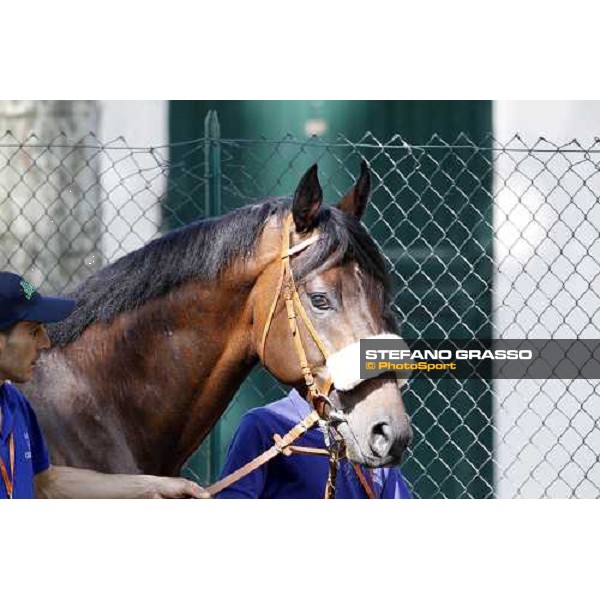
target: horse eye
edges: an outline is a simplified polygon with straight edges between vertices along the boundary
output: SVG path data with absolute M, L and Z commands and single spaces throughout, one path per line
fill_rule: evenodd
M 326 295 L 323 293 L 313 293 L 308 295 L 314 308 L 321 310 L 328 310 L 332 308 L 328 300 Z

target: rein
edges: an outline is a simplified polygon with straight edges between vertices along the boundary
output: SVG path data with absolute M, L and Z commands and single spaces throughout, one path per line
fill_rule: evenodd
M 259 350 L 260 359 L 265 365 L 265 346 L 277 304 L 282 293 L 285 303 L 290 331 L 302 373 L 308 392 L 307 399 L 315 409 L 284 436 L 274 435 L 274 445 L 269 449 L 248 463 L 206 489 L 212 495 L 218 493 L 281 453 L 288 456 L 294 453 L 317 455 L 326 454 L 329 458 L 329 470 L 325 492 L 325 499 L 335 499 L 335 484 L 339 461 L 344 453 L 343 442 L 336 430 L 336 424 L 340 422 L 340 415 L 334 408 L 329 398 L 332 382 L 331 376 L 326 380 L 321 390 L 318 386 L 308 361 L 298 326 L 298 318 L 300 318 L 326 361 L 329 356 L 329 352 L 310 320 L 300 300 L 290 264 L 290 258 L 314 244 L 319 238 L 319 233 L 290 247 L 293 216 L 289 214 L 284 224 L 281 256 L 282 265 L 275 294 L 265 324 Z M 293 446 L 293 442 L 316 423 L 323 431 L 327 450 Z M 354 469 L 369 499 L 374 499 L 375 495 L 371 486 L 358 465 L 353 464 Z

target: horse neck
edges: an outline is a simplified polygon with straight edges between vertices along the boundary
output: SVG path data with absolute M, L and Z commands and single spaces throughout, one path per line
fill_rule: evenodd
M 64 456 L 67 463 L 116 472 L 138 471 L 161 474 L 175 474 L 209 432 L 257 361 L 252 331 L 251 292 L 260 273 L 273 257 L 267 253 L 266 258 L 246 261 L 231 268 L 216 281 L 187 283 L 164 297 L 150 302 L 135 311 L 119 315 L 109 324 L 96 324 L 88 328 L 80 338 L 65 348 L 52 353 L 47 375 L 58 367 L 66 369 L 79 384 L 69 389 L 71 406 L 78 407 L 62 425 L 78 438 L 98 439 L 97 449 L 73 450 L 79 444 L 72 444 L 67 448 L 58 435 L 51 442 L 56 453 Z M 52 394 L 54 407 L 45 421 L 63 421 L 60 405 L 65 403 L 64 394 Z
M 175 376 L 169 396 L 164 403 L 174 418 L 163 430 L 170 439 L 170 453 L 173 460 L 172 468 L 175 473 L 207 435 L 225 410 L 238 388 L 257 362 L 252 341 L 252 320 L 248 303 L 249 290 L 239 286 L 231 286 L 226 282 L 217 289 L 199 285 L 189 291 L 193 296 L 193 300 L 184 303 L 183 313 L 187 322 L 183 328 L 171 336 L 167 345 L 168 372 L 163 365 L 162 371 L 171 379 Z
M 189 398 L 180 439 L 177 445 L 175 468 L 174 473 L 178 470 L 209 432 L 224 411 L 244 380 L 258 361 L 256 332 L 254 328 L 258 292 L 256 282 L 268 267 L 271 278 L 278 273 L 280 252 L 280 226 L 267 224 L 258 244 L 255 256 L 235 264 L 220 279 L 217 289 L 206 286 L 197 286 L 195 290 L 191 290 L 196 302 L 193 309 L 188 305 L 188 312 L 196 312 L 197 317 L 189 330 L 194 332 L 200 343 L 195 346 L 197 364 L 192 367 L 194 380 L 194 392 Z
M 257 361 L 256 340 L 252 338 L 256 282 L 266 268 L 278 264 L 281 236 L 278 224 L 266 223 L 254 257 L 237 262 L 216 280 L 182 284 L 165 296 L 148 302 L 135 310 L 117 315 L 110 323 L 97 322 L 87 328 L 76 340 L 45 355 L 27 391 L 46 434 L 54 462 L 108 472 L 174 474 L 209 432 Z

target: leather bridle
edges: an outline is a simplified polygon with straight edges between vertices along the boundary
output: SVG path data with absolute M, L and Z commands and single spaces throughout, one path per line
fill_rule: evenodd
M 268 313 L 258 351 L 261 362 L 265 364 L 265 352 L 267 340 L 277 305 L 282 294 L 285 303 L 290 331 L 307 391 L 307 399 L 313 407 L 313 411 L 284 436 L 274 435 L 275 443 L 271 448 L 250 462 L 218 482 L 206 488 L 211 495 L 216 494 L 281 453 L 288 455 L 293 453 L 314 454 L 326 454 L 329 458 L 329 471 L 324 498 L 329 499 L 335 498 L 335 484 L 339 461 L 345 452 L 342 439 L 335 429 L 344 418 L 340 411 L 336 410 L 328 396 L 333 385 L 331 376 L 319 387 L 308 360 L 298 325 L 299 318 L 303 323 L 325 360 L 330 356 L 325 344 L 312 324 L 300 300 L 290 263 L 290 258 L 300 253 L 319 240 L 319 233 L 291 247 L 293 215 L 289 214 L 284 222 L 280 258 L 282 262 L 275 294 Z M 292 445 L 296 439 L 317 423 L 324 433 L 327 450 L 310 449 Z M 353 463 L 355 471 L 369 498 L 376 498 L 372 488 L 358 465 Z
M 328 397 L 333 382 L 329 377 L 320 390 L 308 361 L 298 326 L 298 320 L 300 318 L 325 360 L 327 360 L 329 353 L 325 344 L 312 324 L 300 300 L 290 263 L 290 258 L 302 252 L 318 241 L 321 235 L 317 234 L 291 247 L 291 229 L 294 217 L 290 214 L 284 222 L 282 247 L 280 257 L 282 264 L 276 291 L 263 329 L 263 333 L 259 349 L 259 356 L 263 364 L 266 364 L 265 355 L 265 347 L 276 307 L 282 292 L 287 313 L 289 327 L 303 377 L 306 384 L 308 399 L 319 414 L 320 418 L 327 418 L 328 408 L 332 407 Z

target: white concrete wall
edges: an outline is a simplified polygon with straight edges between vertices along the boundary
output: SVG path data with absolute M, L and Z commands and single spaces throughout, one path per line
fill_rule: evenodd
M 162 100 L 122 101 L 113 101 L 105 100 L 100 102 L 101 112 L 100 128 L 98 134 L 102 141 L 106 143 L 119 137 L 124 137 L 128 144 L 132 146 L 154 146 L 163 145 L 168 142 L 168 101 Z
M 551 152 L 497 154 L 496 164 L 494 225 L 496 234 L 495 252 L 494 323 L 497 336 L 509 338 L 531 337 L 536 338 L 600 338 L 600 202 L 600 154 L 569 153 L 557 154 L 550 143 L 537 141 L 540 136 L 576 151 L 575 138 L 588 149 L 600 135 L 600 101 L 542 102 L 500 101 L 494 104 L 494 130 L 498 143 L 507 143 L 518 132 L 528 145 Z M 496 493 L 501 497 L 523 496 L 528 497 L 598 497 L 600 493 L 600 431 L 598 427 L 600 417 L 599 382 L 582 380 L 495 380 L 495 425 Z M 516 142 L 511 145 L 517 148 L 524 146 Z
M 493 108 L 495 137 L 505 142 L 516 133 L 521 133 L 529 138 L 534 142 L 537 137 L 545 137 L 559 144 L 564 144 L 576 138 L 582 143 L 588 145 L 592 144 L 595 138 L 600 136 L 600 101 L 495 101 Z
M 101 101 L 99 140 L 108 147 L 101 154 L 101 172 L 103 193 L 102 212 L 104 228 L 102 242 L 102 262 L 109 262 L 139 247 L 157 235 L 161 222 L 160 199 L 166 188 L 166 174 L 164 162 L 168 159 L 168 149 L 159 147 L 168 144 L 168 101 Z M 149 147 L 158 149 L 153 153 L 149 152 Z
M 47 292 L 60 292 L 66 286 L 87 276 L 101 248 L 102 222 L 97 210 L 101 194 L 97 176 L 97 152 L 91 147 L 88 132 L 98 130 L 99 107 L 97 102 L 81 100 L 69 101 L 9 100 L 0 102 L 0 267 L 27 275 L 36 286 L 43 285 Z M 72 144 L 74 140 L 79 142 L 75 148 Z

